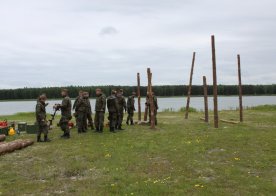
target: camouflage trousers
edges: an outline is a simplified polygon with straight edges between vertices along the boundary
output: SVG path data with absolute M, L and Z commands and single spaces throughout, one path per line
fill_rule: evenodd
M 92 117 L 92 113 L 87 113 L 87 117 L 85 121 L 85 129 L 89 128 L 88 127 L 87 120 L 89 124 L 92 128 L 93 127 L 94 130 L 94 123 Z
M 122 124 L 124 116 L 124 111 L 120 111 L 117 116 L 117 125 L 119 128 Z
M 67 135 L 70 134 L 69 126 L 68 123 L 70 120 L 71 119 L 65 116 L 62 116 L 59 122 L 59 125 L 61 129 L 64 133 L 65 134 Z
M 85 132 L 87 125 L 87 113 L 85 112 L 78 112 L 77 117 L 77 121 L 78 131 L 79 133 L 84 132 Z
M 95 116 L 94 122 L 95 124 L 96 129 L 103 128 L 104 126 L 104 117 L 105 113 L 101 111 L 96 111 Z
M 48 134 L 48 125 L 46 124 L 39 124 L 39 129 L 37 133 L 37 136 L 41 136 L 42 132 L 44 135 L 45 136 L 49 135 Z
M 109 118 L 109 124 L 110 128 L 115 128 L 115 127 L 117 123 L 117 115 L 119 114 L 112 112 L 110 112 L 109 115 L 108 120 Z
M 128 110 L 127 122 L 128 124 L 130 120 L 131 124 L 133 124 L 133 120 L 134 112 L 133 110 Z

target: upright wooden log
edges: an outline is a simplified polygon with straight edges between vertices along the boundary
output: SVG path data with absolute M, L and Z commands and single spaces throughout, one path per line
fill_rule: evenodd
M 191 66 L 190 77 L 188 91 L 187 96 L 186 111 L 185 115 L 185 119 L 188 119 L 189 108 L 190 100 L 192 85 L 193 72 L 194 68 L 195 58 L 196 53 L 194 51 L 193 53 L 192 64 Z
M 212 57 L 213 73 L 213 95 L 214 99 L 213 97 L 214 105 L 214 127 L 217 128 L 218 128 L 218 122 L 219 124 L 218 115 L 218 109 L 217 92 L 217 80 L 216 63 L 216 59 L 215 42 L 215 37 L 213 34 L 211 38 L 212 50 Z
M 241 73 L 241 66 L 240 59 L 240 55 L 237 55 L 238 63 L 238 73 L 239 89 L 239 106 L 240 118 L 240 122 L 243 122 L 243 109 L 242 94 L 242 88 Z
M 151 129 L 155 129 L 155 124 L 154 109 L 153 97 L 152 90 L 152 74 L 150 70 L 150 68 L 147 69 L 148 81 L 148 87 L 149 93 L 150 113 Z
M 208 92 L 207 83 L 206 76 L 203 76 L 203 83 L 204 99 L 204 104 L 205 118 L 204 117 L 205 122 L 209 123 L 207 122 L 209 122 L 208 106 Z
M 145 123 L 147 120 L 148 115 L 148 111 L 149 109 L 147 104 L 148 100 L 149 86 L 147 86 L 147 90 L 146 101 L 145 105 L 144 118 Z
M 141 100 L 140 85 L 140 73 L 137 73 L 137 89 L 138 103 L 138 121 L 141 121 Z

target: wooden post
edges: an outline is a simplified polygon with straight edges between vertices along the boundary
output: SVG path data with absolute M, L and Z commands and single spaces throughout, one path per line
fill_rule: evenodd
M 141 121 L 141 102 L 140 87 L 140 75 L 141 74 L 137 73 L 137 89 L 138 103 L 138 121 Z
M 188 91 L 187 98 L 186 108 L 185 119 L 188 119 L 189 108 L 190 100 L 191 93 L 192 83 L 193 72 L 194 68 L 195 58 L 196 53 L 195 52 L 193 53 L 192 66 L 191 64 L 190 78 Z
M 148 111 L 148 106 L 149 105 L 145 104 L 145 108 L 144 117 L 144 121 L 147 121 Z M 147 98 L 148 100 L 149 86 L 149 82 L 147 88 L 146 102 L 147 103 L 148 102 Z
M 218 128 L 218 110 L 217 93 L 217 81 L 216 64 L 216 60 L 215 43 L 215 37 L 213 34 L 211 38 L 212 48 L 212 56 L 213 72 L 213 95 L 214 99 L 213 97 L 214 105 L 214 127 L 217 128 Z
M 208 92 L 207 85 L 206 76 L 203 76 L 203 82 L 204 98 L 204 102 L 205 118 L 205 122 L 209 123 L 207 122 L 209 122 L 208 107 Z
M 155 129 L 155 124 L 154 109 L 153 97 L 152 90 L 152 82 L 151 84 L 152 78 L 152 74 L 150 70 L 150 68 L 148 68 L 147 71 L 148 79 L 149 95 L 150 109 L 151 113 L 150 111 L 151 128 L 151 129 Z
M 237 55 L 238 63 L 238 72 L 239 88 L 239 104 L 240 118 L 240 122 L 243 122 L 243 110 L 242 95 L 242 89 L 241 74 L 241 68 L 240 59 L 240 55 Z

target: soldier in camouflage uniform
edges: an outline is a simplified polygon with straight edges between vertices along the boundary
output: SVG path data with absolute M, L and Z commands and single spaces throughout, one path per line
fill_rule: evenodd
M 123 89 L 120 89 L 118 93 L 117 94 L 117 98 L 118 102 L 119 110 L 117 118 L 117 126 L 114 128 L 117 128 L 119 130 L 123 130 L 122 127 L 122 123 L 124 115 L 124 111 L 126 111 L 126 101 L 124 96 L 123 95 Z
M 116 92 L 114 89 L 111 94 L 112 95 L 107 98 L 107 106 L 109 114 L 109 120 L 110 132 L 116 133 L 115 132 L 115 127 L 117 122 L 117 118 L 119 110 L 118 101 L 116 96 Z
M 89 125 L 91 128 L 91 130 L 94 130 L 94 125 L 92 117 L 92 110 L 90 101 L 89 97 L 89 93 L 88 92 L 84 92 L 84 98 L 86 102 L 86 112 L 87 116 L 85 122 L 85 128 L 87 131 L 87 127 Z M 87 120 L 88 120 L 88 124 L 89 123 L 87 126 Z
M 102 92 L 102 90 L 98 88 L 97 90 L 96 88 L 96 96 L 95 113 L 95 117 L 94 121 L 96 129 L 96 132 L 102 133 L 103 132 L 104 124 L 104 118 L 106 107 L 106 97 Z
M 72 119 L 71 112 L 71 106 L 72 108 L 71 100 L 68 95 L 68 91 L 67 89 L 63 89 L 61 92 L 61 94 L 63 98 L 62 103 L 60 104 L 55 105 L 54 108 L 59 109 L 61 109 L 61 118 L 59 122 L 59 125 L 64 133 L 61 137 L 66 139 L 70 138 L 70 132 L 68 122 Z
M 44 135 L 44 142 L 50 142 L 50 139 L 48 139 L 48 127 L 46 117 L 46 106 L 47 104 L 45 103 L 47 99 L 47 98 L 44 94 L 39 96 L 36 106 L 36 120 L 39 127 L 39 129 L 37 135 L 37 142 L 42 142 L 41 137 L 42 132 Z
M 155 125 L 157 125 L 157 110 L 159 109 L 158 107 L 158 103 L 157 98 L 154 93 L 153 91 L 152 93 L 153 99 L 154 111 Z M 149 97 L 147 94 L 146 103 L 146 104 L 148 107 L 149 122 L 151 122 L 151 111 Z
M 86 114 L 87 108 L 87 102 L 85 98 L 84 97 L 84 93 L 82 93 L 82 96 L 78 97 L 78 99 L 75 105 L 76 110 L 77 112 L 77 116 L 76 114 L 77 121 L 78 133 L 81 133 L 86 132 L 85 125 L 86 125 L 87 117 L 87 112 Z
M 81 97 L 83 96 L 83 91 L 81 90 L 80 89 L 79 94 L 76 98 L 73 105 L 73 109 L 75 112 L 74 111 L 74 116 L 76 119 L 76 125 L 78 126 L 77 122 L 78 123 L 77 117 L 78 115 L 78 112 L 76 108 L 76 105 L 78 101 L 80 98 Z
M 134 99 L 136 95 L 135 91 L 134 93 L 133 91 L 132 96 L 129 96 L 127 102 L 127 109 L 128 115 L 126 124 L 130 125 L 129 124 L 129 120 L 132 126 L 133 124 L 134 126 L 133 119 L 135 108 L 135 99 Z

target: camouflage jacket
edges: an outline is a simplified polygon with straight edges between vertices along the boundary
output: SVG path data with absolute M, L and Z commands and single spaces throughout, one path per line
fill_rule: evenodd
M 71 116 L 71 106 L 72 108 L 71 99 L 67 96 L 65 97 L 64 97 L 60 106 L 61 111 L 61 115 L 64 117 L 70 118 Z
M 76 98 L 73 105 L 73 110 L 75 110 L 76 112 L 76 107 L 77 103 L 80 98 L 80 96 L 76 97 Z
M 36 105 L 36 119 L 37 123 L 41 125 L 41 124 L 45 124 L 46 122 L 46 107 L 45 103 L 38 101 Z
M 135 110 L 135 100 L 133 96 L 129 96 L 127 102 L 127 109 L 130 110 Z
M 92 110 L 90 100 L 91 99 L 87 98 L 85 99 L 86 103 L 86 111 L 88 114 L 92 114 Z
M 120 95 L 117 95 L 118 104 L 119 110 L 119 112 L 124 112 L 122 111 L 126 110 L 126 102 L 125 97 L 119 94 Z
M 100 94 L 102 95 L 97 96 L 96 100 L 95 109 L 96 112 L 105 112 L 106 108 L 106 96 L 104 94 Z
M 116 96 L 112 95 L 108 97 L 107 100 L 107 107 L 109 112 L 113 113 L 117 113 L 119 110 L 118 100 L 117 100 Z
M 76 112 L 86 112 L 87 110 L 87 100 L 85 98 L 79 97 L 76 103 L 76 108 L 75 106 Z
M 158 110 L 158 104 L 157 97 L 155 96 L 153 96 L 154 109 Z M 149 96 L 147 96 L 146 99 L 146 104 L 149 108 L 150 105 Z

